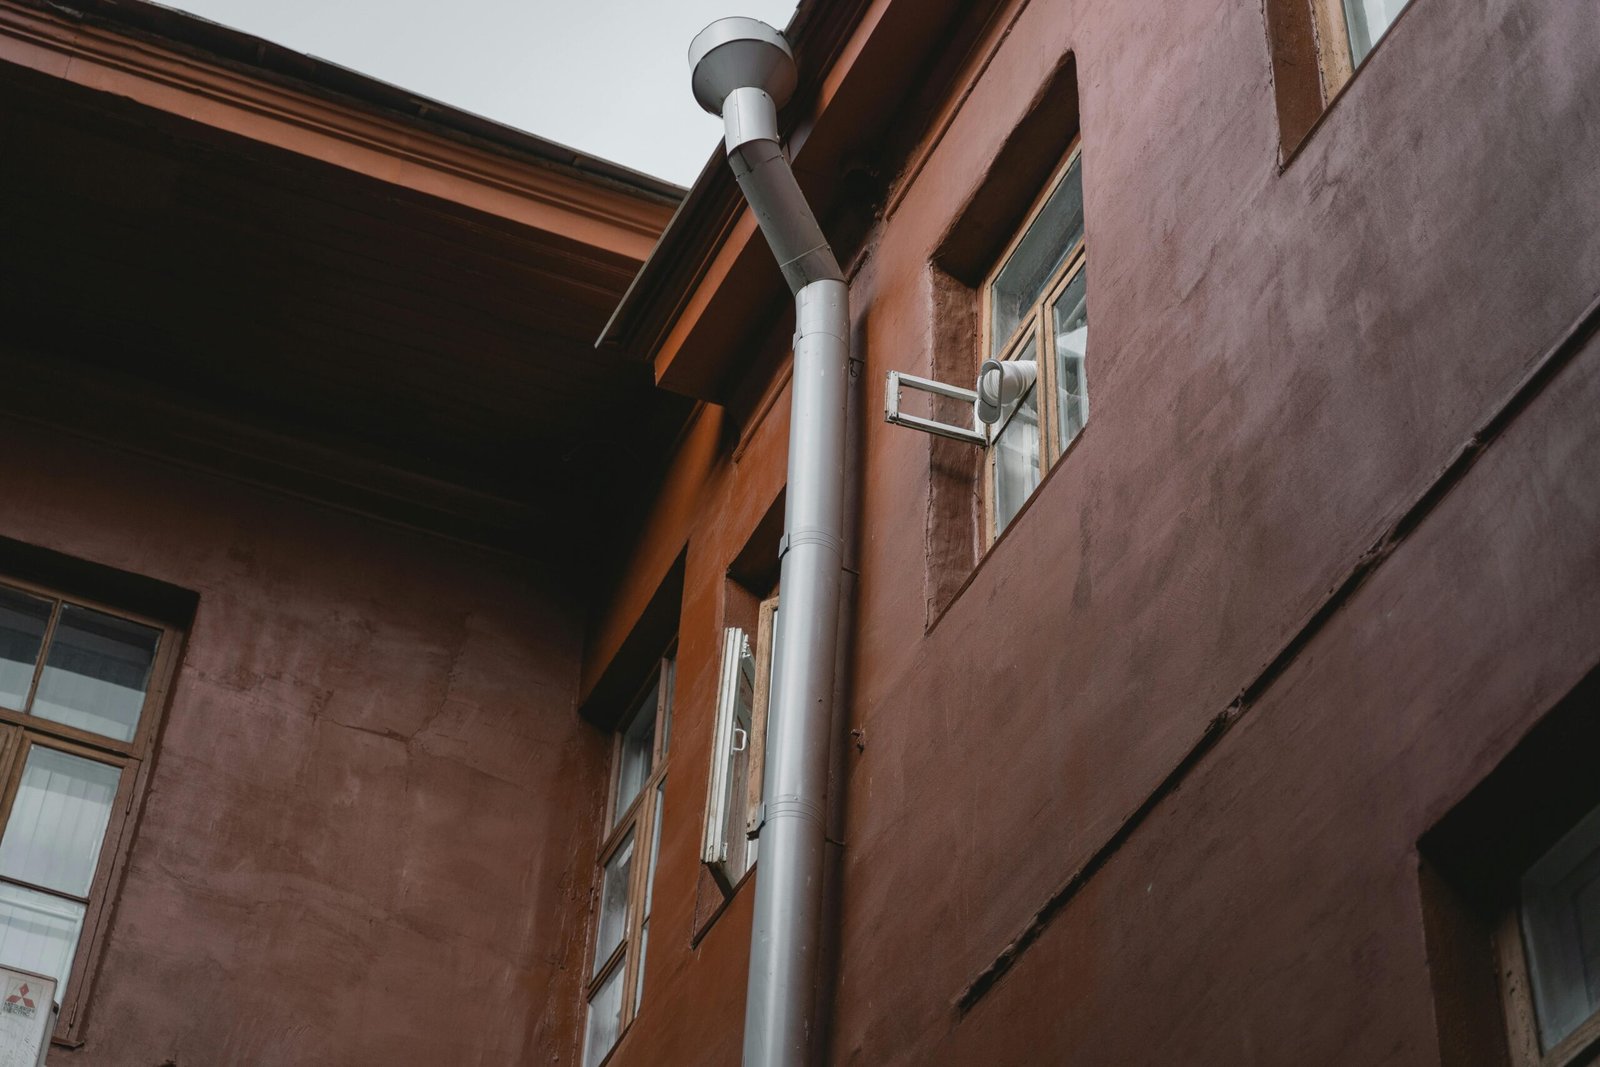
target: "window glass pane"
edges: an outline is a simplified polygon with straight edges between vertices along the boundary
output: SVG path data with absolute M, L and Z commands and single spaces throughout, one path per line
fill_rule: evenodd
M 1600 809 L 1594 810 L 1530 869 L 1522 880 L 1522 924 L 1536 1012 L 1543 1049 L 1550 1050 L 1600 1008 Z
M 1359 64 L 1384 34 L 1409 0 L 1344 0 L 1353 64 Z
M 13 809 L 0 844 L 0 875 L 78 896 L 86 896 L 92 882 L 120 776 L 119 768 L 36 745 L 30 747 Z
M 991 359 L 1003 351 L 1028 312 L 1038 302 L 1052 278 L 1084 236 L 1083 205 L 1080 160 L 1074 160 L 995 279 L 991 291 Z
M 653 884 L 659 855 L 659 851 L 665 783 L 665 778 L 658 785 L 656 792 L 646 889 L 638 952 L 638 973 L 635 986 L 634 1009 L 636 1014 L 642 999 L 648 943 L 650 916 L 653 899 Z
M 596 973 L 601 968 L 625 936 L 631 865 L 634 848 L 632 829 L 607 863 L 603 875 L 601 902 L 594 966 Z
M 158 630 L 79 606 L 65 604 L 53 636 L 31 712 L 40 717 L 124 741 L 133 739 L 139 720 L 160 634 Z
M 996 535 L 1005 529 L 1040 482 L 1039 435 L 1036 386 L 1030 388 L 1018 408 L 996 439 L 995 446 L 995 487 Z
M 18 886 L 0 883 L 0 958 L 6 965 L 51 976 L 57 979 L 56 1002 L 63 1003 L 73 957 L 82 928 L 85 908 L 79 903 Z
M 602 1061 L 616 1042 L 619 1033 L 622 1001 L 624 966 L 618 966 L 596 992 L 589 1005 L 583 1062 L 586 1067 L 594 1067 Z
M 729 750 L 724 756 L 729 760 L 723 809 L 724 823 L 722 830 L 726 847 L 726 874 L 731 882 L 740 879 L 748 868 L 749 860 L 745 830 L 748 817 L 747 806 L 751 752 L 751 736 L 757 663 L 747 639 L 742 646 L 736 692 L 733 705 L 733 727 Z
M 660 680 L 658 673 L 657 680 L 635 709 L 622 736 L 618 761 L 616 802 L 612 826 L 618 823 L 640 791 L 652 768 L 656 717 Z
M 19 590 L 0 587 L 0 705 L 19 711 L 23 710 L 52 605 L 50 601 L 34 597 Z
M 1063 451 L 1083 428 L 1088 416 L 1088 404 L 1085 369 L 1087 327 L 1086 304 L 1086 268 L 1080 270 L 1053 305 L 1052 318 L 1056 350 L 1056 370 L 1060 440 Z

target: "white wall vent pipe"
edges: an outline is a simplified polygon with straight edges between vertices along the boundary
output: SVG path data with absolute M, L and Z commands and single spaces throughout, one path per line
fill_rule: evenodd
M 844 488 L 849 366 L 848 291 L 841 270 L 792 172 L 778 136 L 777 109 L 787 102 L 797 83 L 793 54 L 780 33 L 756 19 L 730 18 L 714 22 L 690 44 L 693 90 L 701 107 L 724 118 L 728 161 L 795 298 L 796 314 L 785 530 L 780 546 L 784 622 L 776 649 L 765 758 L 765 795 L 747 990 L 743 1061 L 746 1067 L 809 1067 L 820 1052 L 811 1045 L 820 1028 L 814 1018 L 822 933 L 825 812 L 843 561 Z

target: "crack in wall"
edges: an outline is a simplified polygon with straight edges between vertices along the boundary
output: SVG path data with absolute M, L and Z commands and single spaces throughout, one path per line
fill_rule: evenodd
M 1600 329 L 1600 298 L 1598 294 L 1482 425 L 1472 433 L 1419 496 L 1392 521 L 1376 542 L 1364 551 L 1341 580 L 1281 648 L 1224 710 L 1213 717 L 1185 754 L 1117 828 L 1032 916 L 1025 926 L 955 998 L 957 1020 L 966 1016 L 1001 980 L 1094 875 L 1100 871 L 1169 795 L 1173 794 L 1242 717 L 1251 709 L 1364 583 L 1395 552 L 1463 479 L 1479 458 Z

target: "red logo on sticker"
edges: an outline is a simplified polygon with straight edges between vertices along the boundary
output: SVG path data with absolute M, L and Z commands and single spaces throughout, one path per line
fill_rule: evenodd
M 28 1009 L 32 1009 L 36 1007 L 33 1000 L 26 995 L 30 992 L 30 988 L 26 983 L 22 983 L 12 994 L 5 999 L 5 1003 L 9 1005 L 19 1004 Z

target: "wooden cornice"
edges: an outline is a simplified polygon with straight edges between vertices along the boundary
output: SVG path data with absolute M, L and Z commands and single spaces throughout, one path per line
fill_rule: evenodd
M 676 203 L 671 187 L 528 136 L 503 131 L 522 145 L 475 143 L 471 136 L 413 116 L 393 114 L 285 77 L 205 54 L 199 50 L 53 6 L 45 8 L 27 0 L 0 0 L 0 60 L 120 97 L 220 130 L 335 165 L 409 190 L 436 197 L 640 263 L 647 258 Z M 161 18 L 189 20 L 204 32 L 248 45 L 256 39 L 176 13 L 162 12 Z M 347 84 L 366 80 L 341 71 Z M 154 6 L 123 3 L 117 9 Z M 257 41 L 261 49 L 282 49 Z

